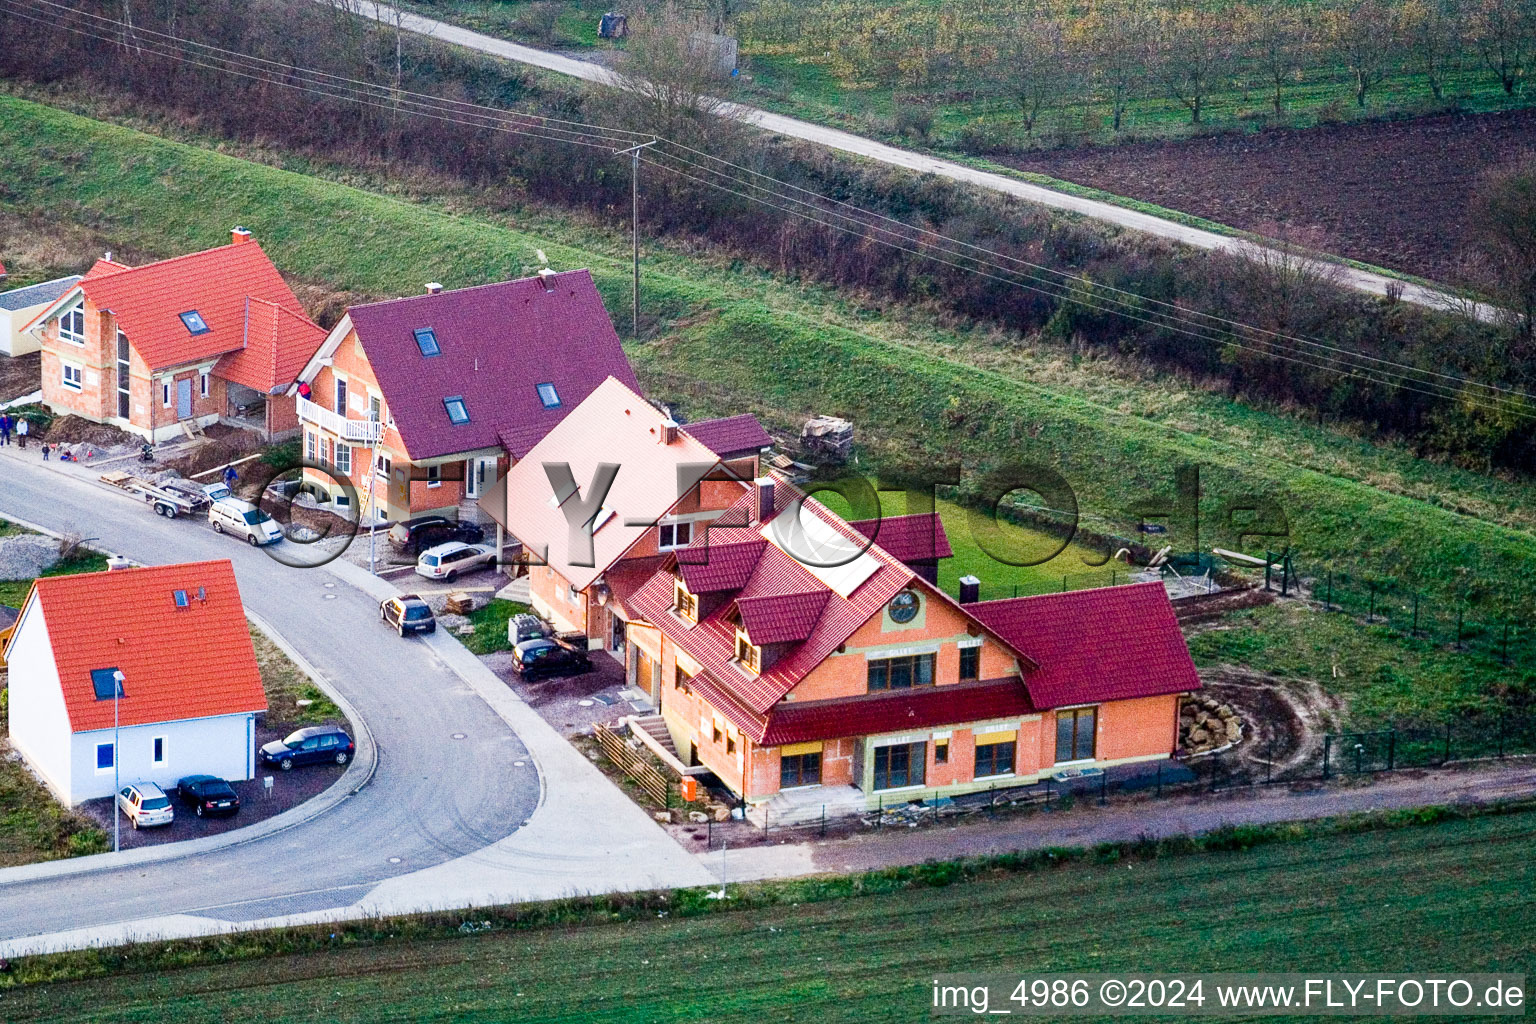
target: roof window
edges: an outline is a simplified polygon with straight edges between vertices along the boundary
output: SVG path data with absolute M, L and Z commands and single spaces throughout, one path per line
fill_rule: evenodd
M 561 403 L 556 386 L 551 382 L 537 384 L 537 393 L 544 408 L 551 409 L 560 407 Z
M 180 319 L 189 332 L 194 336 L 209 333 L 211 330 L 198 310 L 190 310 L 179 314 Z
M 173 597 L 175 605 L 178 609 L 183 609 L 188 608 L 190 603 L 188 592 L 184 589 L 177 589 L 173 591 Z
M 469 416 L 464 398 L 460 396 L 444 398 L 444 406 L 450 420 L 454 425 L 460 425 L 469 422 Z
M 433 328 L 424 327 L 414 329 L 413 333 L 420 352 L 425 357 L 440 355 L 440 347 Z
M 122 687 L 122 676 L 119 668 L 113 667 L 90 670 L 95 699 L 102 700 L 125 697 Z

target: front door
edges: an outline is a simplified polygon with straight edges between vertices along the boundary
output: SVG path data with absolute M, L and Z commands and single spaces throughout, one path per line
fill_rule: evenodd
M 192 380 L 189 378 L 177 379 L 177 417 L 182 420 L 189 419 L 192 414 Z
M 473 458 L 467 460 L 466 469 L 465 497 L 477 500 L 494 485 L 496 473 L 496 458 Z

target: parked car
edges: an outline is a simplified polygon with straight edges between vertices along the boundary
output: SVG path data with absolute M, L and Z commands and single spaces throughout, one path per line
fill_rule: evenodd
M 224 779 L 207 775 L 194 775 L 180 779 L 177 784 L 177 794 L 182 803 L 193 808 L 196 817 L 228 817 L 236 814 L 240 806 L 240 799 L 230 784 Z
M 415 569 L 417 574 L 426 578 L 450 581 L 456 578 L 459 574 L 494 565 L 496 561 L 496 552 L 494 546 L 482 544 L 470 544 L 454 541 L 429 548 L 419 556 Z
M 429 515 L 393 524 L 388 533 L 391 543 L 405 552 L 418 553 L 434 546 L 452 541 L 474 544 L 484 540 L 484 531 L 478 524 L 453 521 L 439 515 Z
M 157 784 L 150 782 L 137 782 L 124 787 L 117 795 L 117 806 L 129 819 L 134 828 L 170 825 L 174 820 L 174 810 L 168 797 Z
M 526 681 L 556 675 L 578 674 L 586 671 L 591 667 L 587 650 L 553 637 L 522 641 L 514 649 L 513 669 Z
M 436 623 L 432 610 L 425 601 L 415 594 L 407 594 L 387 599 L 380 604 L 380 620 L 394 628 L 402 637 L 408 632 L 435 633 Z
M 320 726 L 300 729 L 279 740 L 265 744 L 260 751 L 262 765 L 275 766 L 286 772 L 300 765 L 326 763 L 346 764 L 355 752 L 355 743 L 344 730 L 333 726 Z
M 253 546 L 269 544 L 282 539 L 283 529 L 264 511 L 244 500 L 231 498 L 214 501 L 209 510 L 209 519 L 215 532 L 231 534 L 242 537 Z
M 223 482 L 217 482 L 201 485 L 201 490 L 210 502 L 216 502 L 234 497 L 230 489 Z

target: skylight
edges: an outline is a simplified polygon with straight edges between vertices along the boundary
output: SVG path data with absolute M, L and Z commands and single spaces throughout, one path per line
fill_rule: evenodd
M 552 383 L 542 383 L 537 385 L 537 392 L 543 407 L 547 409 L 558 408 L 561 403 L 556 386 Z
M 458 425 L 469 422 L 469 416 L 465 402 L 463 398 L 457 396 L 444 399 L 444 405 L 450 420 L 453 424 Z
M 112 699 L 116 696 L 120 698 L 124 696 L 121 683 L 116 678 L 120 670 L 115 667 L 90 670 L 95 699 L 100 700 Z
M 184 609 L 189 607 L 189 596 L 187 591 L 183 589 L 176 589 L 173 593 L 173 597 L 175 604 L 178 609 Z
M 180 319 L 192 336 L 207 333 L 211 330 L 198 310 L 190 310 L 179 314 Z
M 440 348 L 433 327 L 414 328 L 414 336 L 419 349 L 423 356 L 434 356 L 440 354 Z

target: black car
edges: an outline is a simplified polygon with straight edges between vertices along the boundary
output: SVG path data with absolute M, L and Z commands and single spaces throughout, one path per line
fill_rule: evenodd
M 381 621 L 393 628 L 402 636 L 409 632 L 435 632 L 436 624 L 434 615 L 429 605 L 416 594 L 405 594 L 381 601 L 380 612 Z
M 284 771 L 307 764 L 332 763 L 344 766 L 355 753 L 355 743 L 344 730 L 333 726 L 300 728 L 283 739 L 265 744 L 260 751 L 260 760 L 264 766 L 275 766 Z
M 181 802 L 193 808 L 195 815 L 199 817 L 226 817 L 236 815 L 240 806 L 239 797 L 228 782 L 220 778 L 207 775 L 194 775 L 180 779 L 177 785 L 177 793 Z
M 388 535 L 391 542 L 402 551 L 417 554 L 439 544 L 455 541 L 471 544 L 480 543 L 484 538 L 484 530 L 477 524 L 451 520 L 439 515 L 430 515 L 400 522 L 391 527 Z
M 590 666 L 587 651 L 553 638 L 542 638 L 523 641 L 514 648 L 513 668 L 525 681 L 542 677 L 585 672 Z

